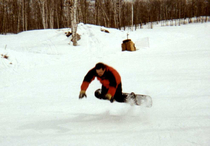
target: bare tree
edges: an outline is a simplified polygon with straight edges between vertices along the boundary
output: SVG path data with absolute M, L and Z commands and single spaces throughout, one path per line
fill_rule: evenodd
M 122 4 L 122 0 L 116 0 L 116 17 L 115 15 L 116 19 L 116 28 L 119 28 L 120 30 L 121 26 L 121 12 Z
M 73 45 L 76 46 L 77 46 L 77 20 L 76 22 L 77 18 L 77 12 L 76 14 L 77 10 L 77 0 L 72 0 L 71 15 L 71 25 L 72 37 Z
M 80 14 L 81 15 L 77 17 L 80 17 L 79 20 L 84 23 L 87 23 L 88 10 L 89 6 L 89 1 L 85 0 L 79 0 L 77 5 L 79 10 L 78 10 Z
M 136 29 L 140 23 L 141 28 L 143 24 L 154 22 L 157 21 L 161 21 L 161 25 L 171 25 L 179 25 L 187 23 L 187 19 L 191 24 L 193 21 L 193 17 L 198 18 L 193 22 L 205 22 L 210 21 L 209 17 L 210 15 L 210 0 L 132 0 L 128 1 L 122 0 L 96 0 L 94 1 L 86 0 L 21 0 L 0 0 L 0 33 L 6 33 L 10 32 L 17 33 L 23 31 L 34 29 L 58 28 L 71 27 L 75 26 L 76 22 L 80 22 L 94 24 L 103 26 L 108 27 L 118 28 L 136 25 Z M 161 20 L 165 20 L 164 24 Z M 77 5 L 75 10 L 75 4 Z M 72 30 L 76 30 L 73 27 Z M 183 17 L 185 21 L 182 20 Z
M 22 12 L 21 16 L 22 20 L 22 28 L 24 32 L 25 30 L 25 26 L 26 28 L 25 23 L 26 20 L 24 19 L 26 19 L 25 14 L 26 13 L 25 8 L 25 0 L 21 0 L 21 5 L 22 11 L 20 12 Z
M 134 22 L 133 24 L 134 16 L 134 7 L 133 9 L 134 0 L 132 0 L 131 5 L 131 27 L 133 31 L 133 26 Z
M 1 4 L 1 11 L 2 11 L 1 15 L 2 13 L 1 18 L 1 24 L 0 22 L 1 26 L 1 29 L 2 33 L 7 33 L 7 27 L 6 29 L 7 23 L 7 6 L 6 8 L 7 2 L 4 0 L 3 0 Z
M 46 4 L 47 6 L 47 0 L 39 0 L 38 3 L 39 1 L 38 5 L 39 3 L 41 14 L 42 20 L 43 28 L 46 29 L 48 28 L 47 21 L 47 11 L 46 6 L 47 8 Z
M 98 25 L 99 25 L 99 8 L 100 0 L 95 0 L 95 24 Z
M 53 0 L 48 0 L 47 4 L 48 3 L 49 18 L 49 26 L 52 30 L 54 28 L 54 24 L 55 14 L 55 1 L 54 0 L 52 1 Z

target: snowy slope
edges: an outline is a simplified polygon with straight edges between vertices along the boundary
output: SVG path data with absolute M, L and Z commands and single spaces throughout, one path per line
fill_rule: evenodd
M 0 132 L 0 146 L 96 146 L 100 145 L 105 146 L 128 146 L 144 145 L 147 146 L 179 146 L 177 145 L 190 146 L 195 145 L 206 146 L 210 145 L 210 74 L 210 23 L 204 23 L 172 27 L 162 27 L 159 25 L 154 26 L 154 29 L 140 29 L 136 31 L 122 31 L 114 29 L 108 29 L 110 33 L 101 32 L 99 26 L 79 24 L 78 31 L 82 39 L 78 42 L 79 46 L 75 47 L 68 45 L 69 39 L 63 34 L 67 29 L 36 30 L 24 32 L 17 34 L 0 35 L 0 54 L 9 55 L 8 60 L 0 56 Z M 153 108 L 145 108 L 119 103 L 112 103 L 96 99 L 92 93 L 101 86 L 98 81 L 92 82 L 87 91 L 87 99 L 78 100 L 78 96 L 83 78 L 87 71 L 95 65 L 98 61 L 106 63 L 116 68 L 122 76 L 123 91 L 128 92 L 133 91 L 137 93 L 148 94 L 152 96 L 153 100 Z M 121 52 L 121 46 L 122 40 L 126 39 L 128 32 L 130 37 L 136 44 L 137 52 Z

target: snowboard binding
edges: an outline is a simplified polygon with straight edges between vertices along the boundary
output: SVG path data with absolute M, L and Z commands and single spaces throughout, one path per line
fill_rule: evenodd
M 123 93 L 127 95 L 126 98 L 126 103 L 129 103 L 130 105 L 134 105 L 148 107 L 148 108 L 152 107 L 152 99 L 149 95 L 137 94 L 136 94 L 133 92 L 129 93 Z
M 132 102 L 137 105 L 140 105 L 142 103 L 139 103 L 136 97 L 136 94 L 134 92 L 130 92 L 132 93 L 127 94 L 126 101 L 127 102 L 131 103 Z

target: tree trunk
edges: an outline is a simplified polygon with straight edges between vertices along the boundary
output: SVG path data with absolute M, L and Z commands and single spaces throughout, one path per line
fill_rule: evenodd
M 47 29 L 46 15 L 45 4 L 46 6 L 46 0 L 39 0 L 39 4 L 41 13 L 43 28 L 46 29 Z
M 49 24 L 51 29 L 55 28 L 54 27 L 54 23 L 55 13 L 54 8 L 55 10 L 54 2 L 53 2 L 48 5 L 50 5 L 49 8 L 49 14 L 50 16 L 49 17 L 50 21 L 49 19 L 50 23 Z
M 21 9 L 22 3 L 21 1 L 19 6 L 18 13 L 18 19 L 17 32 L 20 32 L 21 20 Z
M 131 13 L 131 23 L 132 27 L 131 25 L 131 30 L 133 30 L 133 23 L 134 25 L 133 20 L 134 14 L 133 13 L 134 9 L 133 11 L 133 6 L 134 0 L 132 0 Z
M 25 30 L 25 0 L 23 0 L 22 3 L 22 28 L 24 32 Z
M 114 20 L 114 28 L 118 27 L 117 26 L 117 9 L 116 2 L 117 1 L 113 0 L 113 6 Z
M 77 0 L 74 0 L 73 3 L 73 4 L 71 8 L 71 26 L 72 36 L 73 46 L 77 46 L 77 23 L 76 19 L 77 21 L 77 16 L 76 11 L 77 13 Z
M 121 12 L 122 4 L 122 0 L 118 0 L 118 7 L 117 5 L 118 9 L 118 28 L 121 29 Z
M 101 0 L 95 0 L 95 24 L 98 25 L 99 25 L 99 1 Z

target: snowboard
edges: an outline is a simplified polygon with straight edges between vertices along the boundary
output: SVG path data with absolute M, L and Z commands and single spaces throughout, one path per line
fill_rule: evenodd
M 136 94 L 132 92 L 130 93 L 122 93 L 123 98 L 125 98 L 125 103 L 127 103 L 131 105 L 135 105 L 145 107 L 152 107 L 152 99 L 149 95 L 137 94 Z M 101 89 L 97 89 L 95 92 L 95 97 L 100 98 L 98 99 L 103 99 L 108 100 L 105 98 L 101 97 Z
M 148 107 L 148 108 L 152 107 L 152 100 L 151 96 L 147 95 L 140 94 L 136 94 L 132 92 L 130 93 L 123 93 L 123 96 L 126 96 L 126 103 L 130 104 L 131 105 L 135 105 L 144 107 Z

